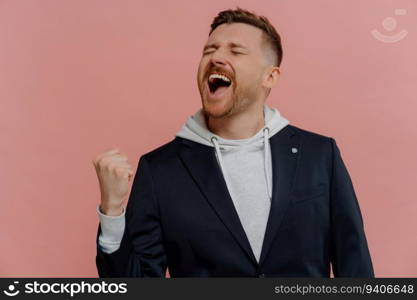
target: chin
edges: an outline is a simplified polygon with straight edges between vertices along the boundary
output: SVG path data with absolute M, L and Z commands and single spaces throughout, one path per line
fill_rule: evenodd
M 215 103 L 210 102 L 210 100 L 204 100 L 203 103 L 203 110 L 206 116 L 213 118 L 221 118 L 230 115 L 231 112 L 233 108 L 233 106 L 230 102 L 224 103 L 221 102 Z

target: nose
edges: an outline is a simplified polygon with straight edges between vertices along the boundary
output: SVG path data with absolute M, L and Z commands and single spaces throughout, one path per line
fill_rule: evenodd
M 216 50 L 212 55 L 210 60 L 211 64 L 215 66 L 224 67 L 226 65 L 226 61 L 224 55 L 220 52 L 222 51 Z

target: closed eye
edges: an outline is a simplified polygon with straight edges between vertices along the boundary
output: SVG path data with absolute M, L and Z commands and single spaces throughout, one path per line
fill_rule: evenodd
M 232 51 L 231 50 L 232 54 L 237 55 L 244 55 L 245 53 L 240 52 L 236 51 Z M 204 50 L 203 55 L 206 55 L 214 52 L 214 50 L 209 50 L 211 51 L 205 51 Z

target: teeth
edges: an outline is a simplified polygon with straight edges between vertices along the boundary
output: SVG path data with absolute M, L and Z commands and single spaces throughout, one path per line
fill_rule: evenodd
M 209 77 L 209 82 L 212 82 L 214 78 L 218 78 L 223 80 L 227 82 L 228 82 L 232 81 L 227 77 L 223 75 L 219 74 L 211 74 Z

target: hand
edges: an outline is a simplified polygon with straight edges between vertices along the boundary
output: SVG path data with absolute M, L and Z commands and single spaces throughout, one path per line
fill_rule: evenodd
M 119 216 L 122 212 L 122 205 L 124 198 L 128 195 L 129 182 L 134 175 L 132 166 L 128 162 L 127 156 L 120 154 L 119 149 L 113 149 L 98 155 L 93 161 L 99 182 L 101 195 L 101 202 L 100 207 L 102 212 L 107 215 L 114 216 Z

